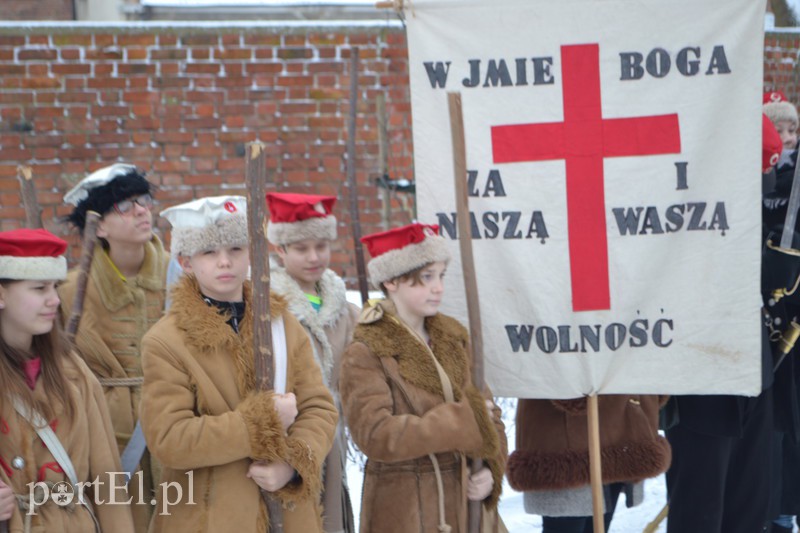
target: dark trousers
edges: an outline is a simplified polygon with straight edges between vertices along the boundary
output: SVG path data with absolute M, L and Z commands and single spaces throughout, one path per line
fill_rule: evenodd
M 593 516 L 567 517 L 553 517 L 543 516 L 543 528 L 542 533 L 594 533 Z M 620 483 L 613 483 L 604 487 L 604 491 L 606 500 L 607 511 L 604 515 L 605 530 L 607 531 L 612 520 L 616 504 L 624 484 Z
M 669 498 L 668 533 L 760 533 L 767 521 L 770 501 L 770 478 L 772 443 L 772 390 L 767 390 L 751 402 L 745 418 L 742 437 L 727 437 L 704 434 L 679 423 L 667 431 L 667 437 L 672 447 L 672 464 L 666 475 Z

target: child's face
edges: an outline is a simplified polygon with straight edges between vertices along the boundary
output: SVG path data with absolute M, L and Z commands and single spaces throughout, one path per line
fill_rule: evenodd
M 432 316 L 437 313 L 442 300 L 444 289 L 443 281 L 447 266 L 445 262 L 440 261 L 429 264 L 420 273 L 420 282 L 414 286 L 412 279 L 402 281 L 396 280 L 383 283 L 389 297 L 393 301 L 401 315 L 405 314 L 419 318 Z
M 322 239 L 308 239 L 283 246 L 277 248 L 277 252 L 282 261 L 287 273 L 301 284 L 306 285 L 312 285 L 319 281 L 330 264 L 330 241 Z
M 139 244 L 144 245 L 152 239 L 152 215 L 151 211 L 152 199 L 148 193 L 144 195 L 137 195 L 117 204 L 101 218 L 98 224 L 97 236 L 106 239 L 112 247 L 117 243 L 126 244 Z
M 793 121 L 778 121 L 775 125 L 777 132 L 778 132 L 782 142 L 784 150 L 794 150 L 798 141 L 797 126 Z
M 14 347 L 21 349 L 29 349 L 33 336 L 50 333 L 59 314 L 59 306 L 60 300 L 56 290 L 56 281 L 34 281 L 30 280 L 13 282 L 0 286 L 0 332 L 7 343 Z
M 243 284 L 246 278 L 250 263 L 249 258 L 249 252 L 247 248 L 236 246 L 198 252 L 190 257 L 179 256 L 179 261 L 184 271 L 195 275 L 201 290 L 204 295 L 216 300 L 230 302 L 243 300 Z

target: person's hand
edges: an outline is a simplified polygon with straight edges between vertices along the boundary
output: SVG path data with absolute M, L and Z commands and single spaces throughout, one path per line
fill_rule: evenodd
M 289 465 L 283 462 L 273 462 L 269 463 L 255 462 L 250 465 L 247 475 L 250 478 L 262 489 L 269 492 L 274 492 L 279 490 L 291 481 L 295 474 L 295 470 Z
M 491 494 L 493 488 L 494 482 L 490 468 L 485 467 L 475 473 L 470 475 L 467 487 L 467 496 L 470 501 L 482 501 Z
M 295 394 L 290 392 L 285 394 L 274 394 L 273 399 L 274 403 L 283 427 L 284 431 L 288 431 L 289 427 L 293 424 L 298 414 Z
M 12 490 L 12 489 L 1 480 L 0 481 L 0 521 L 4 521 L 10 519 L 16 506 L 16 499 Z

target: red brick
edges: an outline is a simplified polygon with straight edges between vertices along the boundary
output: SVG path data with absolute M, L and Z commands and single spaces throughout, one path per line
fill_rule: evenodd
M 57 51 L 53 49 L 23 48 L 18 51 L 17 56 L 18 60 L 23 61 L 33 61 L 37 60 L 46 61 L 52 61 L 57 59 Z
M 287 60 L 291 60 L 308 59 L 312 57 L 313 53 L 312 49 L 308 48 L 282 48 L 277 51 L 277 57 L 281 59 Z
M 245 45 L 272 46 L 277 46 L 281 44 L 281 39 L 280 35 L 273 35 L 264 34 L 260 35 L 245 35 Z
M 185 70 L 187 74 L 205 74 L 218 75 L 220 72 L 220 65 L 212 63 L 191 63 L 187 64 Z
M 133 34 L 129 35 L 117 35 L 117 43 L 121 46 L 150 46 L 155 44 L 155 35 L 151 34 Z
M 214 60 L 222 61 L 245 60 L 250 60 L 253 56 L 253 50 L 250 48 L 238 48 L 228 47 L 221 49 L 213 49 L 213 56 Z
M 148 53 L 147 49 L 143 48 L 126 48 L 124 56 L 126 61 L 137 61 L 144 60 L 148 58 Z
M 63 34 L 59 35 L 52 35 L 52 42 L 54 46 L 61 47 L 68 45 L 91 46 L 93 42 L 92 35 L 72 34 Z
M 51 70 L 53 74 L 60 75 L 87 75 L 91 73 L 91 66 L 88 64 L 80 64 L 68 63 L 66 64 L 55 64 L 51 65 Z
M 144 74 L 151 75 L 155 74 L 155 64 L 139 63 L 119 63 L 117 66 L 117 70 L 120 76 L 135 74 Z
M 151 60 L 183 60 L 187 58 L 187 52 L 185 49 L 177 48 L 151 48 L 149 54 Z

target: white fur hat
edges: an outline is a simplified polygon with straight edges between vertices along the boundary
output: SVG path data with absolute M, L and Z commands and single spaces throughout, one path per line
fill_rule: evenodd
M 169 208 L 159 213 L 172 224 L 171 251 L 173 255 L 191 256 L 199 252 L 232 246 L 248 246 L 248 233 L 246 211 L 246 198 L 242 196 L 218 196 L 203 198 Z
M 367 265 L 371 281 L 375 287 L 380 287 L 381 283 L 394 279 L 430 263 L 441 261 L 449 262 L 450 254 L 445 239 L 438 235 L 438 226 L 415 223 L 391 230 L 362 237 L 361 241 L 366 245 L 372 258 Z

